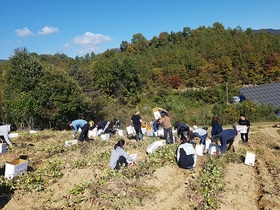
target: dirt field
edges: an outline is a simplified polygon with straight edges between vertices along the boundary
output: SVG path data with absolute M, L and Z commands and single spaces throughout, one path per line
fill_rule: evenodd
M 18 138 L 11 139 L 16 145 L 0 156 L 1 178 L 1 195 L 0 207 L 5 210 L 34 209 L 123 209 L 148 210 L 192 209 L 202 198 L 195 196 L 188 185 L 203 169 L 203 165 L 210 155 L 206 154 L 199 158 L 194 171 L 182 170 L 172 161 L 165 161 L 161 164 L 160 159 L 170 160 L 165 155 L 173 156 L 169 154 L 158 154 L 159 156 L 151 157 L 146 154 L 146 148 L 155 139 L 146 139 L 138 144 L 133 140 L 126 139 L 127 144 L 125 148 L 131 153 L 138 153 L 138 166 L 117 173 L 107 168 L 110 152 L 117 139 L 112 138 L 107 142 L 97 143 L 98 139 L 86 145 L 77 145 L 65 148 L 64 141 L 70 138 L 72 133 L 64 131 L 59 132 L 45 131 L 40 131 L 36 134 L 30 134 L 23 131 Z M 248 145 L 240 144 L 238 135 L 234 143 L 235 151 L 231 156 L 227 154 L 221 158 L 228 158 L 236 155 L 236 160 L 226 165 L 224 178 L 225 186 L 218 199 L 219 209 L 226 210 L 261 209 L 266 210 L 273 209 L 280 209 L 280 158 L 279 154 L 280 142 L 280 128 L 273 127 L 276 123 L 252 123 Z M 5 162 L 9 161 L 23 156 L 29 161 L 28 174 L 14 178 L 13 183 L 17 188 L 10 191 L 6 189 L 7 184 L 4 178 Z M 253 151 L 257 156 L 253 167 L 244 164 L 245 155 L 246 151 Z M 176 145 L 170 148 L 172 153 Z

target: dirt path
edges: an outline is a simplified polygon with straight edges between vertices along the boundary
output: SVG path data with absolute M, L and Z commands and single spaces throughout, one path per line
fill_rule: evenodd
M 277 131 L 277 129 L 273 128 L 271 123 L 267 124 L 263 123 L 251 126 L 250 134 L 249 145 L 242 145 L 238 140 L 235 144 L 237 149 L 237 152 L 242 149 L 246 151 L 254 151 L 256 154 L 256 161 L 253 167 L 246 165 L 244 163 L 232 163 L 227 166 L 225 180 L 226 184 L 224 196 L 221 200 L 221 210 L 232 210 L 230 209 L 238 210 L 248 209 L 252 210 L 257 209 L 280 209 L 280 196 L 279 189 L 280 191 L 279 176 L 279 151 L 274 148 L 279 148 L 280 137 Z
M 225 182 L 226 184 L 224 196 L 221 201 L 222 204 L 220 210 L 228 210 L 232 209 L 237 210 L 241 210 L 245 209 L 256 210 L 258 209 L 256 203 L 258 191 L 258 186 L 255 175 L 254 168 L 243 164 L 232 163 L 227 166 L 226 171 Z
M 152 210 L 165 210 L 176 209 L 181 210 L 179 209 L 185 210 L 190 209 L 187 202 L 185 200 L 184 193 L 186 189 L 186 182 L 189 177 L 194 172 L 183 170 L 178 170 L 178 166 L 167 166 L 157 169 L 153 176 L 153 179 L 148 180 L 145 182 L 149 185 L 156 186 L 159 190 L 154 201 L 147 203 L 141 207 L 135 208 L 137 210 L 147 209 Z

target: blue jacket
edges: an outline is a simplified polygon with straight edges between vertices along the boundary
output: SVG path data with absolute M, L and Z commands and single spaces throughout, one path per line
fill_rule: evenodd
M 227 143 L 231 142 L 229 141 L 234 141 L 234 139 L 238 132 L 236 131 L 238 130 L 232 129 L 228 129 L 224 130 L 216 136 L 220 139 L 221 143 L 222 151 L 223 154 L 226 150 L 226 147 Z
M 81 128 L 88 123 L 88 122 L 82 119 L 78 119 L 73 121 L 72 120 L 72 125 L 74 129 L 74 135 L 78 132 L 79 128 L 83 129 Z
M 221 132 L 222 131 L 223 131 L 222 125 L 218 124 L 214 124 L 211 131 L 211 136 L 213 136 Z

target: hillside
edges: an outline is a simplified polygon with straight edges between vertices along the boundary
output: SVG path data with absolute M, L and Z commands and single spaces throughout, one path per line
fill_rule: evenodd
M 144 141 L 139 143 L 125 137 L 127 143 L 125 149 L 131 153 L 138 153 L 138 165 L 116 172 L 108 168 L 110 152 L 117 138 L 112 138 L 108 141 L 101 141 L 97 139 L 85 145 L 76 145 L 69 147 L 64 147 L 64 140 L 71 139 L 71 131 L 49 131 L 45 130 L 32 135 L 25 131 L 21 131 L 18 138 L 12 139 L 15 146 L 0 156 L 1 172 L 1 200 L 0 205 L 4 210 L 35 209 L 140 209 L 162 210 L 175 209 L 211 209 L 211 205 L 205 203 L 203 194 L 195 191 L 199 185 L 199 178 L 205 169 L 205 164 L 212 156 L 208 154 L 198 158 L 198 162 L 194 171 L 190 171 L 179 169 L 173 159 L 174 152 L 178 144 L 165 146 L 148 156 L 146 152 L 147 146 L 157 139 L 145 137 Z M 220 160 L 227 160 L 226 166 L 219 172 L 224 173 L 221 180 L 225 185 L 221 191 L 217 192 L 215 197 L 217 204 L 213 200 L 212 208 L 219 205 L 219 209 L 253 209 L 280 209 L 280 184 L 279 175 L 280 169 L 279 150 L 280 146 L 279 141 L 280 129 L 272 126 L 276 123 L 270 123 L 253 123 L 248 145 L 239 144 L 237 136 L 235 143 L 235 152 L 229 150 L 226 155 L 215 159 Z M 5 162 L 19 157 L 26 158 L 29 162 L 28 173 L 9 181 L 3 178 Z M 254 151 L 256 155 L 256 161 L 253 167 L 244 164 L 245 151 Z M 215 178 L 209 176 L 205 182 Z M 9 188 L 12 184 L 16 189 Z M 209 196 L 210 200 L 215 198 Z
M 278 29 L 260 29 L 258 30 L 253 30 L 254 34 L 255 33 L 262 31 L 273 34 L 280 34 L 280 30 Z

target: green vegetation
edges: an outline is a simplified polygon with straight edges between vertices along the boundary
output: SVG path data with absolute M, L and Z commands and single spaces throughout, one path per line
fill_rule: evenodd
M 70 58 L 63 54 L 47 55 L 38 55 L 34 53 L 29 53 L 26 48 L 22 49 L 15 49 L 14 55 L 7 61 L 1 63 L 0 68 L 1 89 L 0 93 L 1 115 L 2 121 L 7 122 L 13 121 L 25 127 L 63 129 L 67 120 L 78 118 L 97 121 L 117 117 L 124 123 L 129 123 L 129 117 L 136 108 L 141 110 L 142 116 L 150 116 L 152 107 L 159 106 L 169 110 L 175 120 L 183 120 L 190 123 L 196 122 L 202 125 L 208 125 L 212 115 L 216 114 L 222 118 L 225 124 L 234 122 L 240 111 L 245 112 L 251 121 L 267 119 L 273 119 L 273 107 L 262 106 L 253 104 L 241 105 L 234 107 L 231 103 L 232 96 L 238 95 L 238 87 L 250 84 L 260 84 L 279 81 L 280 69 L 280 36 L 262 31 L 255 33 L 249 28 L 244 30 L 239 27 L 225 29 L 221 23 L 214 23 L 212 27 L 202 27 L 192 30 L 186 26 L 181 32 L 163 32 L 157 37 L 148 40 L 140 33 L 133 35 L 131 42 L 123 41 L 118 49 L 111 49 L 97 55 L 93 53 L 82 57 Z M 229 86 L 226 91 L 226 82 Z M 229 101 L 230 106 L 226 106 Z

